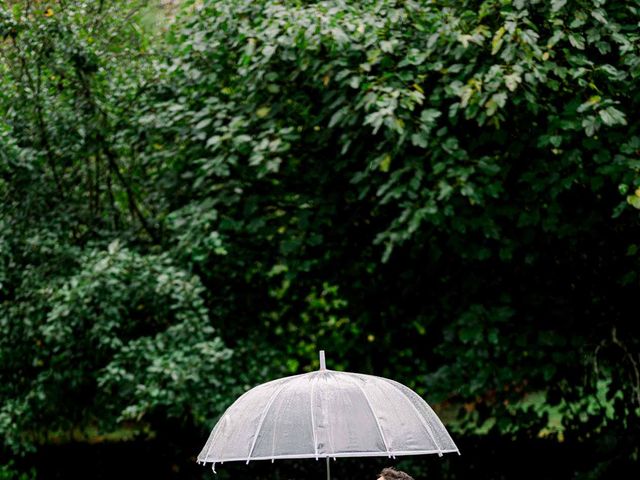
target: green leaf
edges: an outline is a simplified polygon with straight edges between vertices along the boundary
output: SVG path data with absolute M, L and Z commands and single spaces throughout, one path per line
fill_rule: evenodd
M 259 118 L 263 118 L 270 114 L 270 107 L 264 106 L 256 110 L 256 116 Z
M 506 31 L 505 27 L 500 27 L 495 33 L 491 43 L 492 47 L 491 54 L 494 55 L 498 53 L 503 42 L 503 37 Z
M 631 196 L 627 196 L 627 203 L 633 207 L 639 210 L 640 210 L 640 197 L 635 195 L 629 195 Z
M 604 124 L 610 126 L 619 124 L 620 125 L 626 125 L 627 123 L 624 113 L 611 106 L 604 109 L 601 109 L 598 113 Z
M 585 129 L 586 136 L 592 137 L 599 127 L 600 126 L 596 119 L 596 116 L 590 115 L 582 120 L 581 126 Z
M 489 100 L 485 103 L 485 107 L 487 111 L 487 115 L 490 116 L 494 115 L 498 109 L 504 107 L 506 103 L 507 98 L 507 94 L 503 92 L 498 92 L 500 93 L 493 94 Z
M 582 35 L 575 33 L 570 33 L 568 36 L 569 41 L 572 46 L 582 51 L 585 47 L 584 39 Z
M 201 130 L 205 128 L 211 124 L 212 120 L 211 118 L 205 118 L 197 123 L 194 128 L 197 130 Z
M 506 86 L 511 92 L 515 91 L 519 83 L 521 83 L 521 78 L 519 73 L 515 72 L 513 73 L 504 77 Z
M 557 12 L 561 10 L 566 4 L 568 0 L 551 0 L 551 8 L 552 12 Z
M 560 147 L 560 146 L 562 142 L 562 136 L 558 135 L 554 135 L 550 137 L 549 136 L 549 141 L 551 144 L 552 145 L 557 148 Z
M 598 95 L 596 95 L 591 97 L 585 102 L 580 105 L 577 110 L 578 113 L 581 113 L 594 106 L 601 102 L 602 98 Z
M 411 141 L 414 146 L 417 146 L 422 148 L 426 148 L 428 145 L 428 135 L 427 135 L 423 132 L 418 132 L 411 135 Z
M 432 125 L 435 124 L 435 120 L 441 116 L 442 114 L 439 110 L 431 109 L 426 109 L 421 112 L 420 118 L 422 122 L 428 125 Z
M 346 115 L 348 111 L 347 107 L 343 107 L 334 113 L 330 119 L 328 126 L 331 128 L 335 126 L 340 123 L 340 122 Z
M 380 162 L 379 167 L 380 171 L 384 172 L 388 172 L 390 167 L 391 160 L 391 156 L 389 154 L 385 154 L 382 158 Z
M 380 42 L 380 48 L 383 52 L 388 53 L 392 53 L 393 51 L 393 43 L 390 41 L 384 40 Z
M 605 25 L 609 23 L 608 22 L 606 18 L 604 10 L 600 9 L 596 9 L 591 11 L 591 15 L 599 22 Z

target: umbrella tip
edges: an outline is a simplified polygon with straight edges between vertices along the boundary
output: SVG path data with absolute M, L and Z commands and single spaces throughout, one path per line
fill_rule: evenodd
M 326 370 L 325 356 L 325 352 L 324 350 L 320 350 L 319 352 L 320 370 Z

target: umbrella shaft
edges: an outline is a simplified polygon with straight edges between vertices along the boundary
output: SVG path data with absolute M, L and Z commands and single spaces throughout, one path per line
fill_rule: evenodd
M 330 461 L 329 457 L 326 457 L 327 475 L 327 480 L 331 480 L 330 475 Z

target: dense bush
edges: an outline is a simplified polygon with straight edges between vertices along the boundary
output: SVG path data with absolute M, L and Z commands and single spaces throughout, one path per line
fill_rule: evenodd
M 2 211 L 0 222 L 1 339 L 0 430 L 16 450 L 29 445 L 37 433 L 151 420 L 157 430 L 168 415 L 206 427 L 239 390 L 270 377 L 312 368 L 317 348 L 327 348 L 330 366 L 393 376 L 459 412 L 458 429 L 520 435 L 555 434 L 585 439 L 606 427 L 627 443 L 618 455 L 637 455 L 637 421 L 640 407 L 639 344 L 633 306 L 638 287 L 639 128 L 639 6 L 634 1 L 302 1 L 226 0 L 186 3 L 178 22 L 164 34 L 150 28 L 152 13 L 134 2 L 66 2 L 4 11 L 0 25 L 3 43 L 0 144 Z
M 3 16 L 3 113 L 1 159 L 3 208 L 0 223 L 1 336 L 0 341 L 1 388 L 0 426 L 5 444 L 19 451 L 53 439 L 85 438 L 93 434 L 113 431 L 123 420 L 143 422 L 132 430 L 145 430 L 150 410 L 201 424 L 214 418 L 233 393 L 245 388 L 242 375 L 233 378 L 228 360 L 232 353 L 214 330 L 213 313 L 205 304 L 204 288 L 198 276 L 163 248 L 151 205 L 154 193 L 144 184 L 153 165 L 140 165 L 121 136 L 131 128 L 128 111 L 137 94 L 152 77 L 154 53 L 149 44 L 152 34 L 139 31 L 150 13 L 141 8 L 146 2 L 65 3 L 35 6 L 18 2 Z

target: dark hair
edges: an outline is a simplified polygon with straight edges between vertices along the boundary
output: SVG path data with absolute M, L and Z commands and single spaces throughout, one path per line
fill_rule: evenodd
M 386 480 L 415 480 L 410 475 L 402 471 L 396 469 L 392 467 L 387 467 L 380 472 L 379 476 L 381 476 Z

